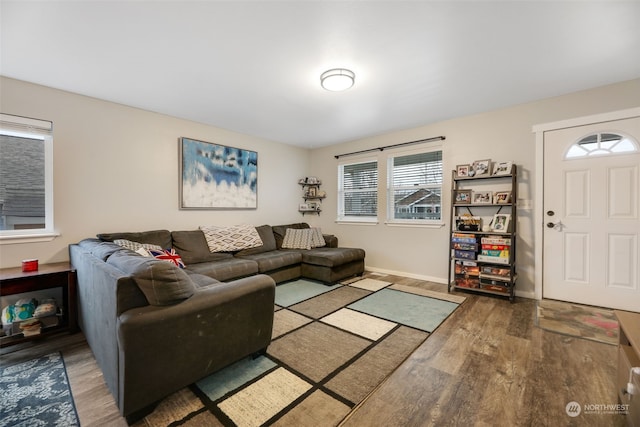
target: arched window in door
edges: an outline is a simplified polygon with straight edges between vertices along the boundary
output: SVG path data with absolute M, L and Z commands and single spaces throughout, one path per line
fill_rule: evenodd
M 565 155 L 565 159 L 572 159 L 589 157 L 594 156 L 613 155 L 617 154 L 634 153 L 640 151 L 638 142 L 631 137 L 615 133 L 606 132 L 591 134 L 582 138 L 572 145 L 569 148 Z

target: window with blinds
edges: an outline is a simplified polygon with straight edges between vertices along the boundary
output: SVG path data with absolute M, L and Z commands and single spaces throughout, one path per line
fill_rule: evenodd
M 377 161 L 364 162 L 348 164 L 343 164 L 339 166 L 339 189 L 338 214 L 339 220 L 375 220 L 377 217 L 377 198 L 378 176 L 378 166 Z
M 442 150 L 406 155 L 388 157 L 388 217 L 389 221 L 408 222 L 440 222 L 442 217 L 441 200 L 443 178 L 442 159 Z
M 52 122 L 0 113 L 0 239 L 40 235 L 53 232 L 53 162 L 52 157 L 53 129 Z

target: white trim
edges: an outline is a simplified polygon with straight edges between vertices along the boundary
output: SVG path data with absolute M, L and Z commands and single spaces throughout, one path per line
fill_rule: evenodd
M 61 234 L 54 232 L 50 233 L 44 232 L 38 232 L 40 233 L 28 234 L 25 233 L 13 235 L 4 235 L 0 236 L 0 245 L 30 243 L 48 242 L 53 240 Z
M 335 220 L 335 223 L 339 224 L 350 225 L 376 225 L 380 222 L 376 219 L 378 218 L 367 219 L 363 219 L 359 220 L 357 219 L 343 218 L 339 218 Z
M 637 107 L 628 109 L 575 118 L 542 124 L 534 125 L 531 131 L 535 133 L 535 195 L 534 206 L 538 206 L 534 210 L 534 290 L 533 294 L 535 299 L 539 300 L 543 298 L 543 249 L 544 241 L 543 237 L 544 225 L 544 208 L 543 204 L 544 198 L 544 133 L 550 131 L 626 119 L 636 117 L 640 117 L 640 107 Z
M 446 224 L 443 222 L 425 222 L 429 220 L 388 220 L 384 222 L 387 226 L 396 227 L 408 227 L 429 228 L 443 228 Z
M 447 278 L 442 278 L 430 276 L 416 274 L 407 272 L 385 269 L 369 266 L 365 266 L 365 271 L 369 271 L 373 272 L 386 274 L 393 275 L 415 279 L 420 280 L 428 281 L 440 284 L 446 286 Z

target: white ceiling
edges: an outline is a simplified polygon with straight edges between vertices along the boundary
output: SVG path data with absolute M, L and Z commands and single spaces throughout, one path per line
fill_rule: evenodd
M 271 140 L 304 147 L 316 147 L 348 141 L 640 77 L 640 2 L 600 2 L 452 1 L 253 1 L 1 1 L 1 75 L 217 126 Z M 344 93 L 327 92 L 320 87 L 319 76 L 324 70 L 343 66 L 356 72 L 356 85 Z

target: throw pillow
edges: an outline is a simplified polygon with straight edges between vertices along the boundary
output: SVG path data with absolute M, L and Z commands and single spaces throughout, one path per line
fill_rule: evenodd
M 150 254 L 157 259 L 169 262 L 180 268 L 185 268 L 185 265 L 180 255 L 176 253 L 177 252 L 173 249 L 157 250 L 149 250 Z
M 107 259 L 107 263 L 131 275 L 136 284 L 147 300 L 149 304 L 160 306 L 176 304 L 192 296 L 196 290 L 196 286 L 185 271 L 168 262 L 155 259 L 129 255 L 122 253 L 117 253 Z
M 312 227 L 314 228 L 311 228 L 312 232 L 312 240 L 311 244 L 312 248 L 318 247 L 322 247 L 326 246 L 326 243 L 322 233 L 321 229 L 316 227 Z
M 142 243 L 137 242 L 124 239 L 117 239 L 112 242 L 120 246 L 129 249 L 135 252 L 136 251 L 141 248 L 144 248 L 148 250 L 154 249 L 155 250 L 162 250 L 162 247 L 154 244 Z
M 286 230 L 282 245 L 282 248 L 291 249 L 311 249 L 312 245 L 313 231 L 310 229 L 294 229 L 290 228 Z
M 200 228 L 204 234 L 211 252 L 225 252 L 238 251 L 244 249 L 258 247 L 264 245 L 255 227 L 248 225 L 236 225 L 227 227 L 209 226 L 201 226 Z

